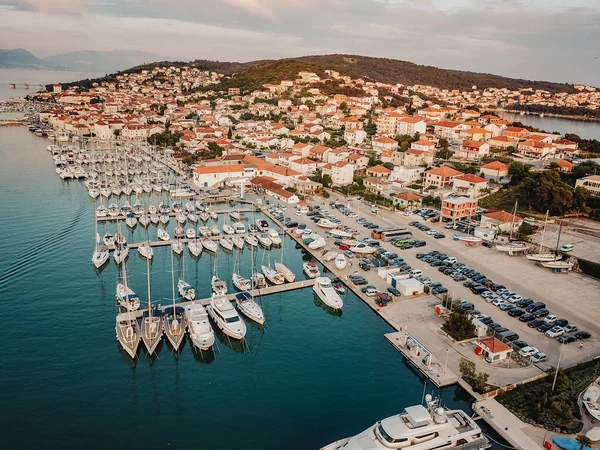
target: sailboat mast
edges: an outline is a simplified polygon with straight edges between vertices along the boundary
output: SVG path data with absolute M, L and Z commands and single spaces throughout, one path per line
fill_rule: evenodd
M 562 228 L 562 223 L 559 222 L 559 231 L 556 245 L 555 254 L 558 254 L 558 252 L 560 240 Z
M 511 219 L 511 227 L 509 237 L 509 241 L 512 241 L 512 237 L 514 226 L 514 219 L 516 214 L 518 202 L 518 200 L 516 200 L 513 212 Z
M 545 217 L 544 225 L 541 242 L 540 241 L 539 253 L 541 254 L 542 252 L 543 244 L 545 236 L 547 222 L 548 218 L 549 210 L 547 210 Z
M 175 293 L 174 274 L 174 267 L 173 256 L 173 252 L 169 252 L 171 253 L 171 262 L 172 282 L 172 289 L 173 309 L 173 314 L 175 318 Z
M 149 258 L 146 258 L 147 272 L 147 283 L 148 301 L 148 305 L 149 317 L 152 317 L 151 304 L 151 292 L 150 273 L 150 269 Z

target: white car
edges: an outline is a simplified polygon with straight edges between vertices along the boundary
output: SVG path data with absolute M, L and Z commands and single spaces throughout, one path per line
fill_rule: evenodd
M 545 334 L 547 337 L 554 338 L 558 337 L 564 334 L 565 334 L 565 332 L 564 328 L 557 326 L 556 326 L 551 329 L 547 331 L 546 332 Z
M 492 293 L 492 295 L 490 295 L 485 298 L 486 302 L 491 303 L 499 298 L 496 294 Z
M 576 325 L 568 323 L 564 328 L 566 334 L 567 333 L 568 333 L 577 331 L 578 327 Z
M 564 252 L 569 252 L 573 250 L 574 248 L 575 247 L 571 244 L 567 244 L 562 246 L 559 248 L 559 251 Z
M 544 320 L 545 323 L 552 324 L 558 319 L 556 315 L 548 315 Z
M 447 258 L 443 261 L 447 263 L 451 263 L 453 264 L 457 262 L 457 261 L 456 257 L 449 257 Z
M 510 299 L 508 299 L 510 303 L 515 303 L 523 299 L 522 295 L 514 294 L 513 295 L 508 298 Z
M 489 296 L 494 295 L 491 291 L 483 291 L 480 295 L 482 298 L 487 299 Z
M 534 363 L 538 363 L 546 360 L 547 359 L 547 355 L 544 353 L 539 352 L 532 356 L 531 361 Z
M 295 214 L 297 216 L 301 216 L 302 214 L 302 212 L 300 211 L 296 211 Z
M 525 346 L 527 347 L 524 347 L 519 350 L 519 354 L 524 357 L 530 357 L 538 353 L 538 349 L 534 347 L 530 346 Z
M 409 210 L 405 211 L 404 215 L 407 216 L 409 216 L 413 214 L 413 211 L 407 211 Z
M 437 233 L 438 233 L 438 231 L 433 229 L 431 229 L 427 231 L 426 234 L 429 235 L 433 235 Z
M 499 307 L 502 305 L 507 303 L 506 300 L 499 298 L 492 302 L 493 305 Z

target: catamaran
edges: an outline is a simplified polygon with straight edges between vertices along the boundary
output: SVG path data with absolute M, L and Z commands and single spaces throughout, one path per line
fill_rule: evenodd
M 161 315 L 157 310 L 152 307 L 150 289 L 150 269 L 149 260 L 147 260 L 147 276 L 148 298 L 148 309 L 144 311 L 143 315 L 141 328 L 142 340 L 149 354 L 152 355 L 155 351 L 162 337 L 163 331 L 163 323 Z
M 313 290 L 315 293 L 322 301 L 325 305 L 335 310 L 340 310 L 343 306 L 343 302 L 333 286 L 330 279 L 326 277 L 318 277 L 315 281 L 315 285 L 313 286 Z

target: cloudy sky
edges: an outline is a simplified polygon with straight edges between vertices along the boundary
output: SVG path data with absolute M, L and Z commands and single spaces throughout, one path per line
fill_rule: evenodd
M 151 51 L 171 59 L 190 59 L 199 58 L 243 61 L 314 54 L 347 53 L 395 58 L 447 68 L 494 73 L 513 77 L 587 83 L 600 86 L 600 0 L 261 0 L 0 0 L 0 48 L 26 48 L 38 56 L 81 50 L 140 50 Z

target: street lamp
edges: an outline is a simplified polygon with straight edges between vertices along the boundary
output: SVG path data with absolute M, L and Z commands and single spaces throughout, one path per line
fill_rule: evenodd
M 446 373 L 447 369 L 448 358 L 449 354 L 449 350 L 450 349 L 446 348 L 446 355 L 444 369 L 444 373 Z

